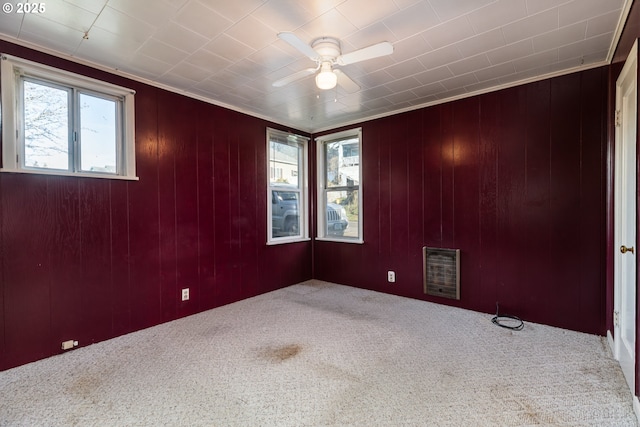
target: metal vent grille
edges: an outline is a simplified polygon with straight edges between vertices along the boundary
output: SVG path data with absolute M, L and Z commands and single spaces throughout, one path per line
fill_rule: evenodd
M 459 300 L 460 298 L 460 249 L 447 249 L 423 247 L 423 254 L 424 294 Z

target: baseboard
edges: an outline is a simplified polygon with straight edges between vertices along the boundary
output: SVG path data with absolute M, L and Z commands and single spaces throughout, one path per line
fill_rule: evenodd
M 607 330 L 607 341 L 609 345 L 610 351 L 611 349 L 611 354 L 615 356 L 615 345 L 613 336 L 610 330 Z
M 632 400 L 633 409 L 640 426 L 640 401 L 637 396 L 633 395 Z M 617 356 L 615 350 L 615 345 L 613 335 L 609 329 L 607 332 L 607 341 L 614 357 L 617 361 Z

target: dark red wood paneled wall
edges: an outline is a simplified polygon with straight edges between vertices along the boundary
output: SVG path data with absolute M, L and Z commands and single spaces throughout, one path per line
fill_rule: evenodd
M 311 279 L 311 242 L 272 246 L 266 246 L 266 129 L 271 123 L 0 41 L 1 51 L 136 89 L 136 162 L 139 181 L 127 181 L 0 173 L 0 370 L 60 353 L 61 341 L 73 339 L 86 345 L 296 283 Z M 179 290 L 190 287 L 190 300 L 182 303 Z
M 317 241 L 314 245 L 315 278 L 493 313 L 499 301 L 501 312 L 517 315 L 527 320 L 590 333 L 605 334 L 606 208 L 606 182 L 608 66 L 363 123 L 363 185 L 364 245 Z M 422 246 L 461 248 L 461 301 L 453 301 L 422 294 Z M 397 283 L 386 283 L 386 270 L 395 270 Z

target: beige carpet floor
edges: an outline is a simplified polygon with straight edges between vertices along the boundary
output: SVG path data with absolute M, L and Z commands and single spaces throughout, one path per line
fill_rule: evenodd
M 492 325 L 490 315 L 339 285 L 313 281 L 286 288 L 10 370 L 0 373 L 0 426 L 572 426 L 636 426 L 631 394 L 604 338 L 526 322 L 523 331 L 511 331 Z

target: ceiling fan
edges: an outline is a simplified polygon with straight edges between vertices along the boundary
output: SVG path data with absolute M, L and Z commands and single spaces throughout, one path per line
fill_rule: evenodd
M 334 88 L 337 84 L 350 93 L 357 92 L 361 87 L 337 67 L 351 64 L 387 55 L 392 54 L 394 49 L 392 44 L 388 42 L 383 42 L 342 55 L 339 39 L 331 37 L 322 37 L 315 39 L 309 46 L 294 34 L 290 32 L 281 32 L 277 36 L 304 54 L 316 63 L 316 67 L 299 71 L 272 83 L 273 87 L 281 87 L 318 72 L 315 78 L 317 87 L 325 90 Z

